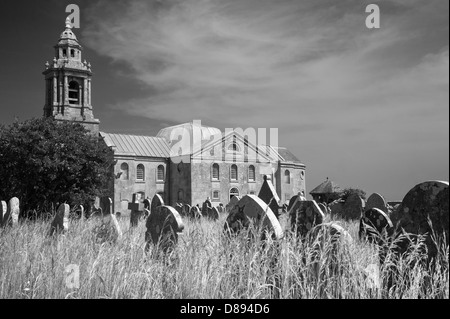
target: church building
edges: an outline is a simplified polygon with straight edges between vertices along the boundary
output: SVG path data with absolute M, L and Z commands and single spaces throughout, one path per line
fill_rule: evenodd
M 114 153 L 115 166 L 114 171 L 116 177 L 110 193 L 114 203 L 114 213 L 129 214 L 128 205 L 132 200 L 134 194 L 138 194 L 141 199 L 151 198 L 158 192 L 167 204 L 174 206 L 178 203 L 201 206 L 204 201 L 209 198 L 213 205 L 227 204 L 232 196 L 243 196 L 247 194 L 258 194 L 266 175 L 270 178 L 283 204 L 296 194 L 306 194 L 305 177 L 305 166 L 286 148 L 267 145 L 257 145 L 256 140 L 239 131 L 223 132 L 216 128 L 205 126 L 195 121 L 163 129 L 155 136 L 139 136 L 124 134 L 105 133 L 100 130 L 100 121 L 94 117 L 91 100 L 92 90 L 92 75 L 91 64 L 82 59 L 82 48 L 73 31 L 70 21 L 66 21 L 66 26 L 55 48 L 55 56 L 52 63 L 46 63 L 46 68 L 44 72 L 46 89 L 44 116 L 60 121 L 73 121 L 81 123 L 93 134 L 99 134 Z M 180 147 L 180 137 L 189 139 L 191 147 Z

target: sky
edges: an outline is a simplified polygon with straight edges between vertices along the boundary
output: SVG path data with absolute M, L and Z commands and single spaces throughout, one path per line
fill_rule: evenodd
M 445 0 L 396 0 L 374 1 L 342 0 L 153 0 L 120 1 L 116 0 L 65 1 L 57 0 L 25 1 L 1 1 L 0 17 L 0 125 L 42 116 L 44 103 L 44 63 L 53 59 L 54 48 L 64 27 L 67 4 L 77 4 L 82 12 L 80 29 L 73 29 L 84 49 L 82 58 L 91 62 L 94 74 L 92 82 L 94 114 L 101 122 L 101 130 L 105 132 L 155 136 L 164 127 L 200 119 L 204 125 L 220 128 L 278 128 L 280 146 L 286 147 L 305 164 L 307 193 L 328 178 L 343 187 L 358 187 L 370 194 L 378 192 L 388 200 L 401 200 L 413 186 L 427 180 L 449 180 L 449 2 Z M 380 29 L 366 28 L 366 7 L 376 3 L 380 9 Z

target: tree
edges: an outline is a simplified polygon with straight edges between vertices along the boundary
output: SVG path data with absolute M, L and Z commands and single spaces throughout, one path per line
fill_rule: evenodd
M 366 200 L 366 193 L 364 190 L 357 188 L 346 188 L 341 192 L 340 196 L 345 202 L 351 194 L 356 194 L 364 200 Z
M 94 136 L 79 123 L 56 121 L 51 118 L 40 118 L 21 122 L 16 121 L 8 127 L 4 126 L 0 127 L 0 198 L 8 199 L 14 196 L 20 198 L 22 211 L 36 210 L 40 212 L 47 211 L 58 203 L 66 203 L 70 205 L 87 204 L 91 202 L 95 196 L 102 196 L 107 194 L 113 180 L 113 153 L 99 136 Z

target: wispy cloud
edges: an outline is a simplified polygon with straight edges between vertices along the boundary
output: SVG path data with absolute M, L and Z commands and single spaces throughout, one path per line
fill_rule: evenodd
M 305 149 L 317 142 L 310 142 L 319 131 L 331 144 L 347 139 L 350 145 L 358 145 L 369 140 L 391 140 L 395 143 L 413 139 L 419 128 L 424 128 L 422 136 L 439 140 L 440 146 L 448 149 L 448 122 L 449 88 L 448 1 L 406 1 L 402 0 L 378 1 L 382 12 L 381 29 L 371 31 L 365 27 L 365 6 L 371 2 L 345 0 L 337 2 L 333 0 L 312 1 L 284 0 L 210 0 L 111 1 L 97 1 L 88 12 L 88 25 L 83 34 L 87 45 L 101 54 L 128 65 L 131 78 L 149 87 L 148 97 L 125 101 L 116 107 L 133 114 L 161 120 L 182 122 L 198 119 L 224 126 L 280 127 L 284 144 L 295 145 L 301 136 Z

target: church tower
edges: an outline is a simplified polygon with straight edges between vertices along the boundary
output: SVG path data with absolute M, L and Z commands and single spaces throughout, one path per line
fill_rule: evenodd
M 55 47 L 55 56 L 51 64 L 46 63 L 46 70 L 42 73 L 45 77 L 46 89 L 46 94 L 44 112 L 44 117 L 52 117 L 57 120 L 62 121 L 70 121 L 79 122 L 94 134 L 98 134 L 100 121 L 94 118 L 91 101 L 91 82 L 92 76 L 91 65 L 86 60 L 82 61 L 82 48 L 72 30 L 70 19 L 66 19 L 66 26 L 65 30 L 61 35 L 58 43 Z

